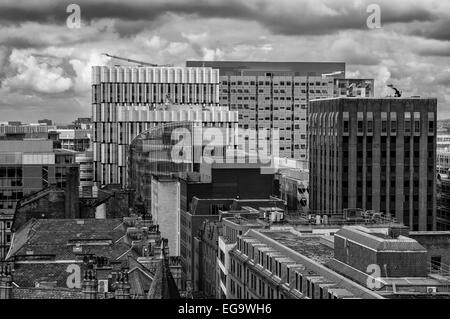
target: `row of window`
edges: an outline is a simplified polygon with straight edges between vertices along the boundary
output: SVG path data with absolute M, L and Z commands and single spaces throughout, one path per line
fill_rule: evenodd
M 240 86 L 244 85 L 245 86 L 255 86 L 257 82 L 259 86 L 269 86 L 272 84 L 275 86 L 292 86 L 292 84 L 295 86 L 306 86 L 308 82 L 300 82 L 282 81 L 278 82 L 264 81 L 247 81 L 249 82 L 241 81 L 231 81 L 231 82 L 224 80 L 226 81 L 222 81 L 222 85 L 227 85 L 229 84 L 233 86 L 237 85 Z M 329 84 L 328 82 L 323 82 L 317 81 L 315 82 L 311 82 L 310 81 L 309 86 L 325 86 Z

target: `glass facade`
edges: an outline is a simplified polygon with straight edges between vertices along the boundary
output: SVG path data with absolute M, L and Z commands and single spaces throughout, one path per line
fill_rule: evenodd
M 216 137 L 211 137 L 205 132 L 208 129 L 220 130 L 223 137 L 228 136 L 230 128 L 227 124 L 223 125 L 219 122 L 217 126 L 204 126 L 204 124 L 197 122 L 185 121 L 187 122 L 176 122 L 159 125 L 138 135 L 130 144 L 128 158 L 128 167 L 129 187 L 135 190 L 137 199 L 143 200 L 147 207 L 151 207 L 151 183 L 152 175 L 163 176 L 169 176 L 173 173 L 177 173 L 197 171 L 203 156 L 206 151 L 208 156 L 224 156 L 228 139 L 223 139 L 223 143 L 218 143 L 215 147 L 213 141 L 217 141 Z

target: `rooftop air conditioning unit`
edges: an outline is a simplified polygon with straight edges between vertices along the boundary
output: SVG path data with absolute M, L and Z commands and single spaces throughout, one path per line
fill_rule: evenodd
M 427 287 L 427 293 L 429 294 L 433 294 L 437 293 L 437 287 Z

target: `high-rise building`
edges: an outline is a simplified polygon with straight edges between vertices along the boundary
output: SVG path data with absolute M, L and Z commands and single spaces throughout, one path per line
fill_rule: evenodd
M 239 124 L 241 137 L 245 134 L 242 130 L 249 129 L 258 131 L 264 129 L 279 129 L 279 156 L 303 160 L 307 160 L 307 133 L 308 101 L 314 99 L 334 97 L 334 78 L 345 77 L 345 63 L 284 62 L 254 62 L 212 61 L 187 61 L 185 66 L 192 67 L 205 66 L 220 69 L 220 105 L 227 106 L 232 110 L 239 110 Z
M 92 106 L 94 129 L 93 143 L 95 182 L 102 185 L 107 184 L 118 184 L 127 185 L 127 148 L 133 139 L 141 133 L 163 122 L 186 120 L 191 112 L 194 117 L 206 117 L 201 122 L 207 123 L 215 120 L 211 113 L 207 114 L 201 110 L 203 106 L 218 106 L 219 80 L 219 71 L 206 67 L 193 68 L 171 67 L 159 67 L 93 66 L 92 71 Z M 168 104 L 195 106 L 200 106 L 199 110 L 195 111 L 183 110 L 165 109 Z M 218 111 L 217 116 L 221 116 Z
M 203 108 L 198 106 L 191 107 L 179 105 L 167 107 L 172 116 L 168 117 L 163 117 L 168 111 L 156 110 L 147 112 L 148 118 L 158 119 L 159 122 L 149 122 L 154 126 L 136 136 L 130 143 L 127 156 L 129 181 L 128 186 L 136 191 L 136 195 L 146 204 L 147 208 L 151 207 L 150 201 L 152 196 L 151 185 L 152 175 L 163 176 L 169 176 L 173 173 L 198 171 L 204 152 L 211 155 L 224 157 L 228 150 L 235 151 L 237 140 L 237 112 L 218 107 Z M 209 136 L 212 131 L 216 140 L 212 141 L 213 135 Z M 216 141 L 218 145 L 210 145 Z M 223 140 L 219 142 L 221 134 Z M 205 150 L 206 146 L 210 149 Z
M 437 100 L 420 98 L 338 98 L 311 102 L 309 120 L 310 160 L 310 208 L 315 211 L 337 211 L 345 209 L 357 209 L 381 211 L 396 217 L 398 221 L 408 226 L 413 230 L 434 230 L 436 226 L 436 120 Z

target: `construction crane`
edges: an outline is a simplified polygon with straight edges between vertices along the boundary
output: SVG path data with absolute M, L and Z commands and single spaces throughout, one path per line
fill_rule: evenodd
M 392 88 L 395 92 L 394 98 L 395 97 L 401 97 L 402 95 L 402 91 L 400 91 L 391 84 L 386 86 Z
M 170 64 L 160 65 L 147 62 L 140 61 L 126 58 L 116 56 L 105 53 L 102 53 L 102 55 L 104 55 L 114 59 L 125 61 L 138 64 L 141 66 L 161 67 L 171 67 L 174 66 Z

